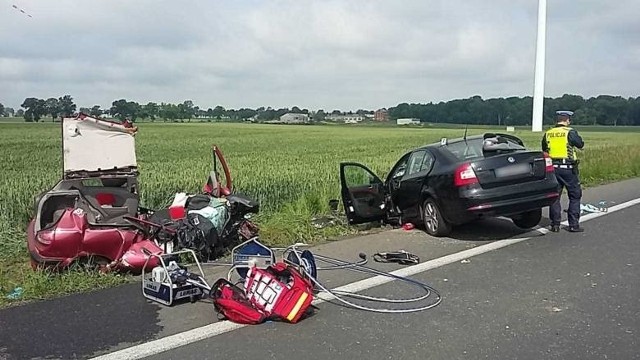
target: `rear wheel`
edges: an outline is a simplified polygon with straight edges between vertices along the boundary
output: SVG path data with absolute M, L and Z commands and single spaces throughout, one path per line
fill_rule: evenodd
M 540 223 L 542 216 L 542 209 L 538 209 L 519 214 L 516 216 L 512 217 L 513 223 L 517 226 L 524 229 L 528 229 L 532 228 L 536 226 Z
M 451 225 L 445 221 L 438 206 L 433 199 L 429 198 L 424 203 L 422 209 L 422 216 L 423 224 L 427 233 L 431 235 L 436 237 L 445 236 L 449 234 L 451 230 Z

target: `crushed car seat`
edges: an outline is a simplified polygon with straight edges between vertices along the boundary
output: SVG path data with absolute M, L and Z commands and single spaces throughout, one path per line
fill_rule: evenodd
M 130 192 L 123 188 L 101 187 L 87 187 L 80 184 L 74 184 L 70 189 L 79 191 L 82 197 L 88 205 L 89 209 L 93 214 L 94 221 L 91 223 L 106 225 L 129 225 L 131 224 L 122 217 L 126 216 L 136 216 L 138 211 L 139 201 L 138 195 Z

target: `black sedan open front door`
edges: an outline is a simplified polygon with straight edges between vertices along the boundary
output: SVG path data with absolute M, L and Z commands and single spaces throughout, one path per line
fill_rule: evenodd
M 356 163 L 342 162 L 340 166 L 341 194 L 346 216 L 350 224 L 358 224 L 383 220 L 386 214 L 385 201 L 384 184 L 373 172 L 363 165 Z

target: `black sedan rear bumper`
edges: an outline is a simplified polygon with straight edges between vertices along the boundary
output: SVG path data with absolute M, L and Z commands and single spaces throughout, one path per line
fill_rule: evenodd
M 471 203 L 467 210 L 471 214 L 475 216 L 508 216 L 549 206 L 554 203 L 559 195 L 558 192 L 551 192 L 546 194 L 523 197 L 512 199 L 489 202 L 475 203 Z
M 537 182 L 519 185 L 515 185 L 492 189 L 485 189 L 476 184 L 459 190 L 459 197 L 447 205 L 447 220 L 454 224 L 460 224 L 471 221 L 480 217 L 493 217 L 504 216 L 508 217 L 516 214 L 539 209 L 549 206 L 555 202 L 559 195 L 556 178 L 548 178 Z

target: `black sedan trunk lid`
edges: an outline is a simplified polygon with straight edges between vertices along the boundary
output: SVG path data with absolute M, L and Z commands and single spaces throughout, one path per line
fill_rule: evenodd
M 484 188 L 491 188 L 506 185 L 511 185 L 544 179 L 546 175 L 545 166 L 545 159 L 543 153 L 539 151 L 519 151 L 499 154 L 493 154 L 485 153 L 485 157 L 474 160 L 471 164 L 480 185 Z

